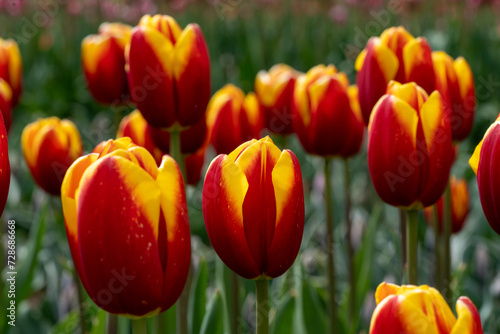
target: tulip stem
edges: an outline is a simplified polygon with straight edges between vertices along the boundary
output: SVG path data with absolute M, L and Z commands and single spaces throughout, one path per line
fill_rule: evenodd
M 331 161 L 329 158 L 325 158 L 324 166 L 325 184 L 325 197 L 326 219 L 325 221 L 326 225 L 326 236 L 327 258 L 328 298 L 328 305 L 329 333 L 335 333 L 337 330 L 337 306 L 335 300 L 336 283 L 335 278 L 334 251 L 334 243 L 333 234 L 334 222 L 331 192 L 331 182 L 330 167 Z
M 441 287 L 442 280 L 441 273 L 442 269 L 440 245 L 441 244 L 440 239 L 441 232 L 440 234 L 439 214 L 437 204 L 432 205 L 433 216 L 434 238 L 435 264 L 435 287 L 438 291 L 442 291 L 442 285 Z
M 418 218 L 418 210 L 408 210 L 407 213 L 407 218 L 408 222 L 407 227 L 407 280 L 408 284 L 414 285 L 418 285 Z
M 401 249 L 401 257 L 402 271 L 403 273 L 406 269 L 407 261 L 407 245 L 406 241 L 407 227 L 406 214 L 405 210 L 401 209 L 399 209 L 399 221 L 400 227 Z
M 132 333 L 135 334 L 147 334 L 147 318 L 138 318 L 140 319 L 131 320 L 132 326 Z
M 230 296 L 231 300 L 230 311 L 230 323 L 231 333 L 238 333 L 238 319 L 240 315 L 239 291 L 240 287 L 239 286 L 239 280 L 238 276 L 234 271 L 230 271 L 230 288 L 231 292 Z
M 118 330 L 118 319 L 117 315 L 111 313 L 107 313 L 107 321 L 106 334 L 117 334 Z
M 256 325 L 257 329 L 256 334 L 269 334 L 269 313 L 268 290 L 268 281 L 265 279 L 258 279 L 254 282 L 256 282 L 256 294 L 257 298 L 256 305 Z
M 170 131 L 170 154 L 174 160 L 175 160 L 178 165 L 183 177 L 184 183 L 185 184 L 187 184 L 185 161 L 184 155 L 182 154 L 181 147 L 181 131 L 179 130 L 174 130 Z
M 350 288 L 349 301 L 349 313 L 348 311 L 349 320 L 352 322 L 354 318 L 355 310 L 356 291 L 355 280 L 354 255 L 354 248 L 352 242 L 352 228 L 350 218 L 351 203 L 350 192 L 350 176 L 348 160 L 344 158 L 344 184 L 345 188 L 344 192 L 345 202 L 345 212 L 346 234 L 346 240 L 348 259 L 348 267 Z
M 81 333 L 86 333 L 86 322 L 84 302 L 84 296 L 82 290 L 82 284 L 75 267 L 73 271 L 74 281 L 76 289 L 79 314 L 80 326 Z
M 451 194 L 449 181 L 445 191 L 444 197 L 443 210 L 443 218 L 444 244 L 443 242 L 444 249 L 443 256 L 444 260 L 442 277 L 444 284 L 443 288 L 444 290 L 444 297 L 449 305 L 451 302 L 451 263 L 450 248 L 451 226 Z

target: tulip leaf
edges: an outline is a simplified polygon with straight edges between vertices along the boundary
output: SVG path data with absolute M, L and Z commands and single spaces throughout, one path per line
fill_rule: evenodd
M 224 334 L 224 308 L 222 296 L 220 290 L 216 290 L 213 295 L 207 308 L 207 311 L 203 320 L 199 334 Z
M 206 303 L 206 293 L 208 286 L 208 271 L 206 261 L 204 258 L 201 258 L 199 266 L 192 283 L 192 292 L 190 296 L 189 305 L 188 316 L 190 329 L 190 333 L 193 334 L 200 333 L 200 329 L 205 315 Z
M 276 317 L 272 327 L 271 333 L 276 334 L 288 334 L 293 333 L 294 324 L 293 326 L 296 301 L 296 298 L 293 296 L 288 296 L 278 307 L 276 313 Z
M 324 308 L 321 304 L 320 298 L 317 292 L 310 284 L 307 280 L 303 280 L 302 285 L 302 304 L 304 323 L 306 330 L 308 334 L 322 333 L 326 333 L 327 324 L 327 320 Z

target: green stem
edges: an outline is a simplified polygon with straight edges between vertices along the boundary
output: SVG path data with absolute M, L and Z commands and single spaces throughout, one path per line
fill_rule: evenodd
M 255 281 L 256 283 L 256 294 L 257 298 L 256 307 L 256 313 L 257 317 L 256 320 L 257 334 L 269 334 L 269 313 L 268 290 L 268 283 L 266 279 L 259 279 Z
M 157 332 L 160 333 L 166 333 L 166 324 L 168 316 L 167 317 L 167 312 L 163 312 L 157 315 L 156 314 L 155 320 L 157 328 Z
M 107 321 L 106 334 L 117 334 L 118 330 L 118 316 L 114 314 L 108 313 L 107 314 Z
M 138 318 L 140 319 L 132 320 L 131 319 L 132 327 L 132 333 L 135 334 L 147 334 L 147 318 Z
M 434 204 L 432 208 L 433 214 L 434 239 L 435 263 L 435 288 L 439 291 L 441 291 L 442 287 L 441 285 L 442 281 L 441 273 L 442 269 L 441 258 L 442 258 L 440 248 L 441 241 L 440 234 L 439 214 L 437 204 Z
M 401 256 L 402 272 L 406 271 L 406 267 L 407 265 L 406 261 L 407 257 L 407 251 L 406 253 L 407 248 L 406 237 L 407 224 L 406 219 L 406 214 L 405 210 L 401 209 L 399 209 L 399 221 L 400 227 L 401 249 Z
M 335 333 L 337 330 L 337 306 L 335 300 L 336 283 L 335 278 L 334 251 L 334 243 L 333 232 L 334 222 L 331 189 L 331 182 L 330 167 L 331 161 L 329 158 L 325 158 L 324 168 L 325 180 L 325 196 L 326 218 L 325 222 L 326 224 L 326 236 L 327 258 L 328 299 L 328 305 L 329 333 Z
M 449 181 L 446 189 L 443 206 L 443 230 L 444 234 L 443 236 L 444 240 L 443 245 L 444 249 L 443 254 L 443 272 L 442 276 L 444 285 L 444 296 L 448 303 L 451 304 L 451 263 L 450 248 L 451 226 L 451 195 L 450 186 Z
M 77 298 L 79 315 L 80 325 L 80 329 L 81 333 L 87 333 L 86 328 L 86 319 L 85 315 L 84 302 L 82 288 L 82 284 L 75 267 L 73 271 L 73 276 L 76 289 L 77 293 Z
M 346 240 L 348 259 L 348 267 L 350 288 L 349 301 L 349 320 L 353 321 L 355 313 L 356 288 L 355 281 L 354 253 L 354 248 L 352 242 L 352 228 L 350 218 L 351 203 L 350 192 L 350 175 L 348 161 L 347 159 L 344 159 L 344 184 L 345 188 L 344 192 L 345 202 L 345 210 L 346 234 Z
M 230 271 L 231 280 L 230 285 L 231 292 L 230 296 L 231 300 L 230 315 L 230 323 L 231 333 L 238 333 L 238 319 L 240 315 L 239 300 L 239 280 L 238 276 L 234 271 Z
M 181 131 L 176 129 L 171 131 L 170 132 L 170 154 L 172 157 L 177 163 L 181 171 L 184 181 L 185 184 L 187 184 L 186 174 L 185 161 L 184 155 L 182 154 L 181 147 L 181 141 L 180 137 Z
M 418 211 L 416 210 L 408 210 L 407 214 L 408 221 L 407 228 L 407 280 L 408 284 L 417 285 L 418 283 L 418 223 L 417 219 Z

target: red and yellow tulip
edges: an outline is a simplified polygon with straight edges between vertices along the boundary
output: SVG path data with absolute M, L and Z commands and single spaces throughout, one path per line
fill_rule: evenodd
M 372 113 L 368 129 L 369 133 L 368 146 L 368 165 L 373 184 L 378 194 L 386 203 L 396 206 L 411 209 L 419 209 L 433 204 L 438 201 L 445 189 L 448 179 L 454 153 L 452 146 L 451 128 L 449 122 L 444 101 L 439 92 L 435 91 L 429 96 L 423 89 L 414 83 L 402 84 L 393 81 L 387 88 L 387 93 L 379 100 Z
M 58 196 L 61 192 L 61 185 L 66 172 L 73 162 L 82 155 L 83 148 L 81 138 L 78 130 L 74 123 L 66 119 L 62 120 L 56 117 L 49 117 L 51 118 L 40 119 L 26 126 L 22 133 L 21 141 L 24 158 L 36 183 L 49 194 Z
M 7 131 L 8 133 L 12 122 L 12 99 L 13 95 L 12 90 L 9 84 L 5 80 L 0 78 L 0 111 L 3 117 L 3 120 Z
M 490 225 L 496 233 L 500 234 L 500 180 L 498 171 L 500 166 L 500 147 L 497 146 L 500 141 L 500 114 L 494 123 L 488 128 L 482 140 L 478 145 L 469 161 L 470 165 L 476 174 L 480 199 L 484 213 Z
M 138 110 L 136 110 L 124 117 L 120 123 L 117 138 L 125 137 L 129 137 L 135 145 L 144 147 L 154 158 L 158 165 L 161 163 L 163 155 L 168 153 L 168 151 L 161 151 L 154 143 L 151 133 L 158 130 L 149 126 L 146 121 Z M 187 183 L 191 185 L 196 185 L 199 181 L 201 177 L 201 170 L 203 166 L 206 149 L 208 145 L 208 136 L 206 136 L 205 142 L 195 151 L 187 156 L 185 160 L 187 179 Z M 184 135 L 187 140 L 194 137 L 188 135 Z M 193 128 L 184 131 L 191 133 Z M 104 145 L 105 141 L 101 144 Z
M 294 89 L 293 120 L 294 129 L 303 147 L 308 153 L 323 156 L 341 156 L 345 157 L 357 153 L 361 146 L 364 130 L 364 125 L 359 112 L 359 105 L 357 101 L 357 90 L 355 86 L 349 88 L 349 80 L 343 72 L 338 72 L 334 65 L 319 65 L 298 76 Z
M 451 233 L 459 233 L 463 227 L 468 214 L 470 206 L 469 203 L 469 193 L 467 184 L 464 179 L 456 179 L 454 175 L 450 178 L 451 200 L 451 218 L 452 216 L 451 225 Z M 443 196 L 437 203 L 439 229 L 443 232 Z M 425 210 L 426 221 L 429 223 L 433 221 L 433 208 L 428 206 Z
M 4 124 L 2 115 L 0 113 L 0 217 L 3 212 L 6 204 L 9 191 L 10 184 L 11 172 L 9 158 L 8 146 L 7 131 Z
M 23 73 L 21 56 L 18 45 L 14 40 L 10 39 L 5 40 L 0 37 L 0 78 L 6 81 L 12 89 L 12 109 L 18 104 L 22 90 L 22 79 Z
M 289 134 L 293 133 L 292 114 L 293 92 L 296 78 L 298 74 L 294 69 L 287 65 L 283 64 L 276 64 L 268 71 L 260 71 L 257 75 L 255 81 L 255 93 L 263 108 L 263 115 L 264 127 L 273 133 L 280 134 Z
M 119 23 L 103 23 L 99 28 L 98 34 L 87 36 L 82 42 L 81 61 L 90 92 L 97 101 L 106 104 L 117 104 L 129 100 L 129 92 L 127 79 L 127 75 L 125 69 L 125 49 L 130 42 L 132 28 L 127 25 Z
M 158 15 L 152 16 L 146 15 L 141 20 L 138 26 L 133 30 L 131 43 L 127 54 L 127 62 L 131 95 L 134 102 L 150 125 L 157 128 L 170 128 L 176 124 L 182 128 L 192 126 L 200 121 L 205 113 L 211 92 L 210 75 L 210 63 L 207 47 L 200 27 L 195 24 L 188 24 L 183 31 L 172 17 L 164 15 Z
M 246 97 L 241 89 L 231 84 L 227 84 L 213 95 L 209 103 L 207 110 L 207 125 L 210 130 L 210 141 L 218 154 L 228 154 L 235 149 L 242 143 L 252 139 L 259 138 L 262 127 L 262 114 L 261 107 L 254 93 L 249 93 Z
M 436 83 L 436 88 L 442 95 L 448 107 L 450 123 L 454 140 L 460 141 L 466 138 L 470 132 L 473 124 L 475 108 L 475 87 L 472 72 L 468 63 L 462 56 L 454 60 L 443 51 L 432 52 Z
M 165 155 L 159 168 L 154 159 L 144 148 L 134 145 L 130 139 L 125 137 L 102 144 L 100 153 L 92 153 L 78 159 L 69 169 L 64 179 L 61 195 L 68 239 L 75 266 L 87 292 L 97 305 L 108 312 L 134 318 L 151 316 L 166 310 L 176 302 L 185 284 L 190 264 L 190 234 L 184 187 L 180 170 L 174 160 Z
M 295 155 L 289 150 L 279 151 L 270 138 L 266 138 L 246 142 L 228 155 L 220 155 L 212 161 L 206 175 L 203 191 L 203 212 L 208 235 L 215 250 L 224 263 L 237 274 L 247 279 L 272 278 L 282 275 L 293 263 L 299 250 L 302 238 L 304 223 L 304 200 L 300 165 Z
M 355 67 L 358 72 L 357 81 L 361 109 L 365 123 L 368 124 L 371 112 L 380 97 L 385 94 L 388 83 L 393 80 L 403 83 L 415 82 L 429 94 L 434 90 L 435 86 L 434 72 L 430 48 L 425 38 L 421 37 L 415 38 L 402 27 L 392 27 L 387 29 L 378 37 L 371 37 L 366 47 L 360 54 L 356 60 Z
M 382 282 L 377 289 L 375 296 L 377 306 L 372 316 L 370 328 L 370 334 L 397 334 L 401 333 L 412 334 L 457 334 L 461 333 L 474 334 L 483 334 L 480 316 L 476 308 L 470 299 L 466 297 L 460 297 L 456 303 L 458 318 L 456 318 L 447 303 L 437 290 L 426 285 L 418 286 L 399 286 Z

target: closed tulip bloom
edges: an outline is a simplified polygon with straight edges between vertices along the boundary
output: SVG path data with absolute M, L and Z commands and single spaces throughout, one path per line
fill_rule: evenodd
M 287 150 L 279 151 L 270 138 L 266 138 L 246 142 L 228 155 L 220 155 L 213 160 L 206 174 L 203 192 L 203 212 L 208 235 L 215 250 L 224 263 L 237 274 L 248 279 L 257 279 L 262 277 L 268 279 L 280 276 L 293 264 L 299 250 L 302 238 L 304 223 L 304 202 L 302 180 L 299 162 L 293 152 Z
M 103 104 L 116 104 L 129 100 L 129 92 L 126 72 L 125 69 L 125 48 L 130 43 L 132 27 L 119 23 L 103 23 L 99 28 L 98 34 L 87 36 L 82 42 L 81 58 L 84 72 L 88 85 L 88 87 L 94 99 Z
M 22 77 L 23 73 L 21 56 L 18 45 L 14 40 L 10 39 L 5 40 L 0 37 L 0 78 L 6 81 L 12 89 L 12 107 L 14 108 L 18 104 L 22 90 Z
M 10 181 L 11 173 L 9 159 L 8 148 L 7 131 L 3 122 L 3 118 L 0 113 L 0 217 L 4 210 L 7 200 L 10 185 Z
M 363 138 L 364 126 L 362 122 L 355 113 L 357 94 L 355 87 L 350 88 L 347 76 L 343 72 L 338 72 L 334 65 L 319 65 L 298 76 L 294 90 L 294 98 L 293 109 L 294 113 L 293 122 L 295 131 L 303 147 L 308 153 L 323 156 L 346 156 L 354 154 L 359 150 Z
M 477 182 L 480 199 L 484 213 L 490 225 L 496 233 L 500 234 L 500 180 L 498 171 L 500 166 L 500 149 L 497 143 L 500 143 L 500 114 L 495 122 L 488 128 L 482 140 L 476 148 L 469 162 L 477 177 Z
M 377 306 L 372 316 L 370 328 L 370 334 L 398 334 L 402 333 L 411 334 L 458 334 L 462 333 L 473 334 L 483 334 L 480 316 L 477 309 L 468 297 L 460 297 L 456 303 L 458 318 L 456 318 L 447 303 L 437 290 L 426 285 L 418 286 L 408 285 L 404 286 L 382 283 L 377 289 L 375 295 Z
M 205 113 L 211 92 L 210 75 L 210 63 L 207 47 L 200 27 L 195 24 L 188 24 L 183 31 L 172 17 L 164 15 L 158 15 L 152 16 L 146 15 L 141 20 L 138 26 L 133 30 L 132 37 L 127 59 L 130 89 L 133 101 L 151 126 L 158 128 L 170 128 L 176 124 L 181 127 L 192 126 L 200 121 Z
M 154 144 L 151 132 L 156 130 L 148 125 L 146 121 L 138 110 L 134 110 L 133 112 L 123 118 L 119 126 L 117 134 L 117 138 L 125 137 L 129 137 L 135 145 L 144 147 L 154 158 L 158 165 L 160 165 L 164 154 L 168 154 L 168 151 L 162 151 Z M 187 183 L 191 185 L 196 185 L 199 181 L 201 177 L 201 170 L 203 166 L 205 153 L 208 143 L 208 136 L 206 136 L 205 141 L 195 152 L 187 156 L 185 160 L 187 179 Z M 97 147 L 97 154 L 103 147 Z M 105 145 L 104 141 L 101 145 Z M 191 128 L 185 131 L 190 131 Z
M 4 80 L 0 78 L 0 111 L 3 117 L 3 120 L 7 131 L 8 133 L 12 122 L 12 99 L 13 95 L 12 90 L 8 83 Z
M 73 162 L 82 155 L 83 148 L 81 138 L 79 132 L 74 123 L 66 119 L 62 120 L 56 117 L 49 117 L 51 118 L 40 119 L 26 126 L 22 133 L 21 141 L 24 158 L 36 183 L 49 194 L 57 196 L 61 194 L 61 185 L 66 172 Z
M 393 81 L 387 88 L 387 94 L 382 97 L 374 108 L 368 128 L 369 135 L 368 142 L 368 165 L 373 184 L 378 194 L 382 200 L 391 205 L 411 209 L 419 209 L 433 204 L 438 201 L 445 189 L 448 179 L 453 157 L 451 130 L 444 101 L 439 93 L 435 91 L 429 96 L 422 88 L 413 83 L 403 85 Z
M 110 141 L 101 146 L 101 153 L 92 153 L 80 158 L 70 167 L 63 182 L 61 195 L 68 239 L 75 266 L 87 293 L 98 306 L 111 313 L 133 318 L 153 316 L 171 307 L 180 295 L 186 281 L 190 263 L 190 234 L 184 187 L 180 170 L 174 160 L 165 155 L 159 168 L 154 159 L 144 148 L 134 145 L 130 139 L 126 137 Z
M 468 214 L 470 206 L 469 203 L 469 193 L 467 184 L 464 179 L 456 179 L 454 175 L 450 178 L 451 200 L 452 210 L 451 215 L 452 219 L 451 232 L 456 233 L 460 232 L 463 227 Z M 440 231 L 443 231 L 443 197 L 441 197 L 437 203 L 438 215 L 438 220 Z M 427 207 L 425 210 L 426 221 L 429 223 L 433 221 L 433 211 L 432 207 Z
M 287 65 L 283 64 L 276 64 L 268 72 L 264 71 L 260 71 L 257 75 L 255 81 L 255 93 L 263 108 L 263 115 L 264 127 L 273 133 L 286 135 L 293 133 L 292 114 L 293 92 L 296 79 L 298 74 L 294 69 Z
M 434 90 L 435 86 L 434 72 L 430 47 L 426 39 L 421 37 L 415 38 L 402 27 L 392 27 L 387 29 L 378 37 L 371 37 L 365 49 L 361 52 L 356 61 L 355 67 L 358 72 L 357 81 L 361 109 L 365 123 L 368 124 L 371 112 L 380 97 L 385 94 L 388 83 L 393 80 L 403 83 L 415 82 L 429 94 Z
M 207 110 L 207 125 L 210 130 L 211 143 L 218 154 L 228 154 L 235 149 L 242 143 L 252 139 L 259 138 L 262 127 L 262 114 L 260 105 L 254 93 L 245 95 L 241 89 L 231 84 L 228 84 L 214 94 L 209 103 Z
M 454 60 L 443 51 L 432 52 L 436 83 L 436 88 L 442 95 L 448 107 L 450 123 L 452 128 L 453 140 L 460 141 L 466 138 L 470 132 L 473 124 L 475 109 L 475 89 L 472 72 L 468 63 L 462 56 Z

